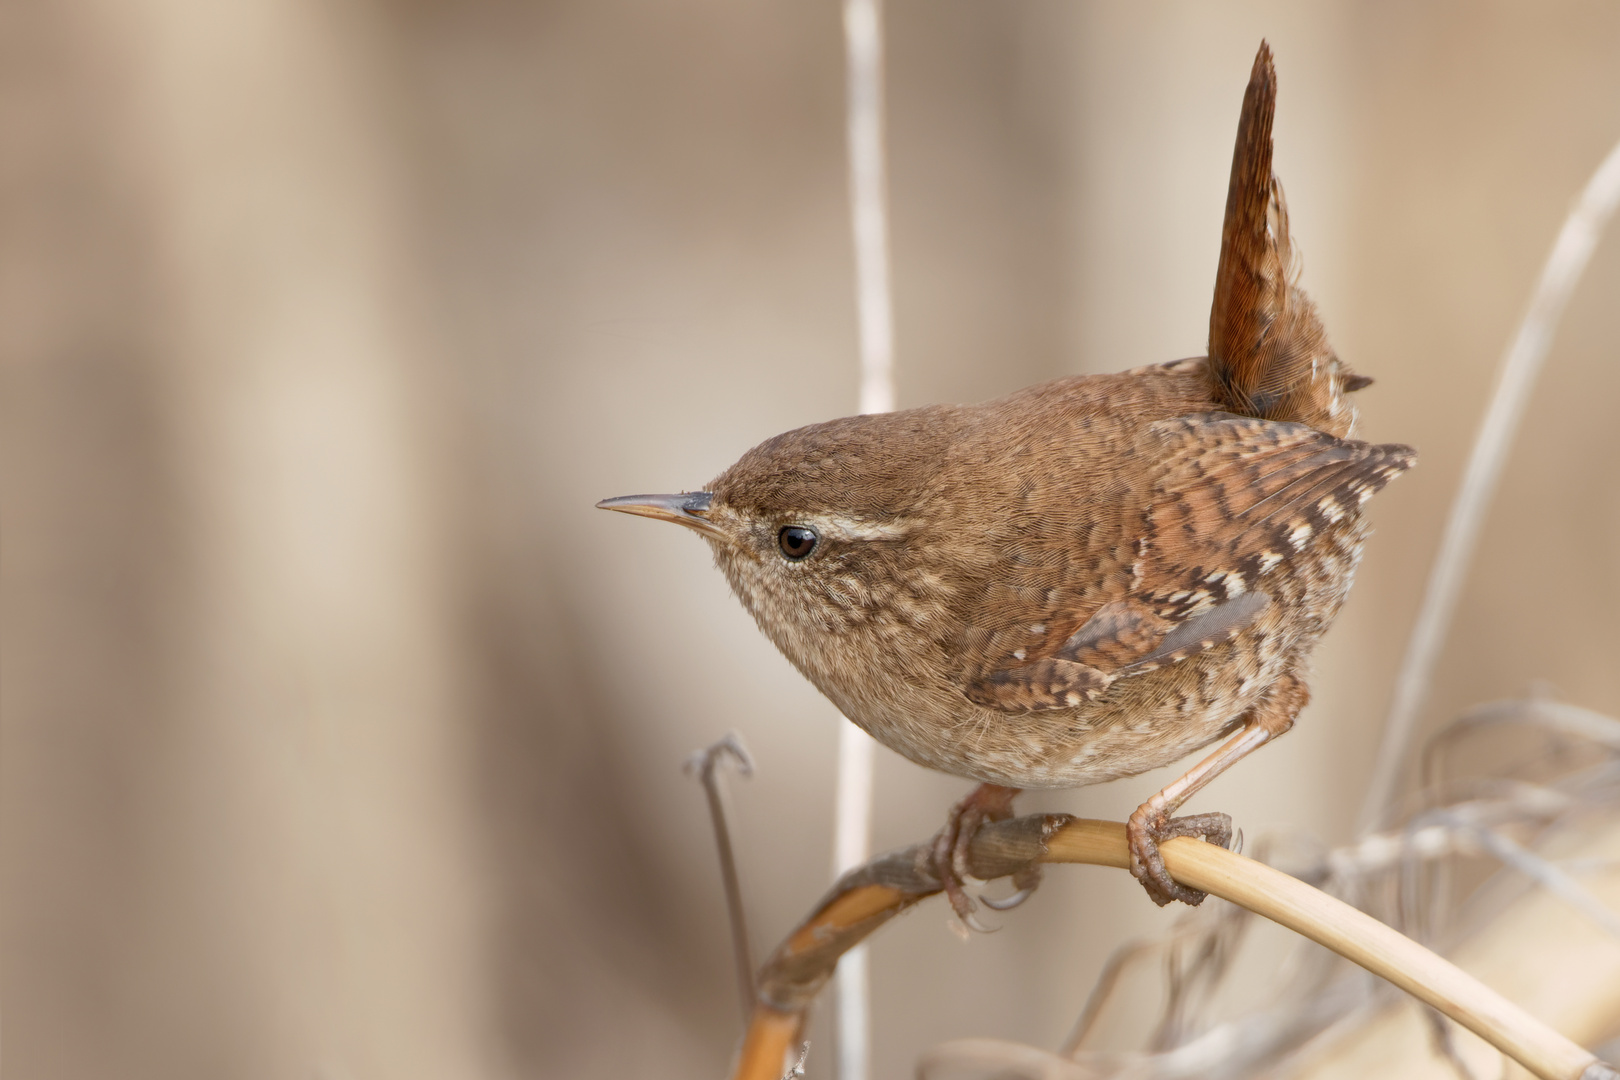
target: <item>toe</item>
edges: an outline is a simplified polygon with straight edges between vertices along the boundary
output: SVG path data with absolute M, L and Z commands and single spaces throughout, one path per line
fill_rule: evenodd
M 953 874 L 959 881 L 971 876 L 970 849 L 973 840 L 984 821 L 984 816 L 977 811 L 969 810 L 961 815 L 954 825 L 954 836 L 951 848 L 951 866 Z
M 963 888 L 963 879 L 961 841 L 963 833 L 960 818 L 954 816 L 935 838 L 931 855 L 934 870 L 953 912 L 963 925 L 971 929 L 983 930 L 974 917 L 976 904 Z
M 1170 821 L 1154 820 L 1140 810 L 1128 821 L 1127 834 L 1132 862 L 1131 871 L 1157 905 L 1163 907 L 1173 901 L 1180 901 L 1191 906 L 1198 906 L 1206 896 L 1204 892 L 1183 886 L 1170 876 L 1159 850 L 1159 843 L 1174 836 L 1187 835 L 1207 836 L 1218 833 L 1222 823 L 1216 820 L 1174 819 Z M 1230 819 L 1223 815 L 1199 815 L 1207 819 L 1224 819 L 1225 836 L 1230 837 Z
M 1154 839 L 1160 842 L 1179 836 L 1193 837 L 1221 847 L 1230 847 L 1234 833 L 1233 822 L 1229 815 L 1222 813 L 1207 813 L 1176 818 L 1157 824 L 1152 830 Z

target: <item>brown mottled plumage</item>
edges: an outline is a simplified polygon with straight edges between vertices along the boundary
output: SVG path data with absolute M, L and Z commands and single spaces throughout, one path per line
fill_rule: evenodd
M 1179 803 L 1234 761 L 1288 728 L 1308 697 L 1303 680 L 1307 655 L 1344 601 L 1365 535 L 1361 504 L 1415 460 L 1408 447 L 1350 441 L 1357 414 L 1345 393 L 1366 384 L 1334 356 L 1312 303 L 1292 281 L 1286 210 L 1270 165 L 1275 76 L 1263 43 L 1243 102 L 1211 321 L 1210 356 L 1114 374 L 1057 379 L 978 406 L 937 406 L 814 424 L 762 442 L 698 494 L 608 500 L 603 506 L 679 521 L 703 532 L 739 598 L 779 649 L 853 721 L 911 760 L 989 785 L 959 806 L 938 845 L 940 869 L 959 914 L 972 912 L 957 875 L 960 849 L 980 820 L 1006 814 L 1013 788 L 1079 786 L 1144 772 L 1230 735 L 1223 748 L 1132 815 L 1135 872 L 1157 901 L 1202 899 L 1167 878 L 1156 843 L 1189 832 L 1226 842 L 1225 816 L 1172 819 Z

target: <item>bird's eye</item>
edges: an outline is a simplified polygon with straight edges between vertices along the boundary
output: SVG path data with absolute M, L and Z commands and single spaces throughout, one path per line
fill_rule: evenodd
M 819 539 L 818 534 L 812 529 L 801 526 L 790 525 L 782 528 L 779 534 L 779 547 L 785 557 L 791 561 L 800 561 L 806 558 L 814 551 Z

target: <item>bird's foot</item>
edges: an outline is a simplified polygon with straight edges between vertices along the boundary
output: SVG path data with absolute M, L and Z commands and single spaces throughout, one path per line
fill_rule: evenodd
M 969 849 L 972 841 L 981 826 L 989 822 L 1007 820 L 1013 816 L 1012 803 L 1020 789 L 984 782 L 951 809 L 945 827 L 934 837 L 931 862 L 953 911 L 967 928 L 981 932 L 990 932 L 993 928 L 984 926 L 975 918 L 976 902 L 966 892 L 964 881 L 970 874 Z M 1040 879 L 1040 867 L 1033 863 L 1013 876 L 1018 891 L 1008 898 L 997 900 L 981 897 L 987 905 L 996 910 L 1009 910 L 1023 902 L 1036 888 Z
M 1224 848 L 1229 846 L 1233 836 L 1232 818 L 1222 812 L 1171 818 L 1151 800 L 1134 811 L 1127 824 L 1127 836 L 1131 859 L 1131 871 L 1157 905 L 1163 907 L 1174 899 L 1195 907 L 1205 899 L 1206 893 L 1178 884 L 1168 873 L 1159 850 L 1159 845 L 1172 838 L 1184 836 L 1195 837 Z

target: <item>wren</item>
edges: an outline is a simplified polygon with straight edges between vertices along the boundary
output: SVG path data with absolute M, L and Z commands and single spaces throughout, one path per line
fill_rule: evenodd
M 679 523 L 703 535 L 736 594 L 767 636 L 844 714 L 882 743 L 919 764 L 982 782 L 951 814 L 935 845 L 935 865 L 956 912 L 971 926 L 974 904 L 962 887 L 965 847 L 980 822 L 1007 816 L 1018 788 L 1070 788 L 1142 773 L 1224 739 L 1214 752 L 1136 810 L 1127 823 L 1134 873 L 1158 904 L 1204 898 L 1168 877 L 1157 845 L 1180 834 L 1228 844 L 1232 825 L 1226 815 L 1172 816 L 1186 799 L 1239 759 L 1288 730 L 1307 701 L 1306 660 L 1344 602 L 1367 534 L 1363 504 L 1416 459 L 1410 447 L 1353 441 L 1358 414 L 1348 394 L 1368 385 L 1333 353 L 1313 304 L 1295 282 L 1286 204 L 1271 168 L 1275 78 L 1269 46 L 1262 42 L 1243 101 L 1231 173 L 1206 356 L 1122 372 L 1056 379 L 977 406 L 939 405 L 815 424 L 774 437 L 749 451 L 701 492 L 607 499 L 598 506 Z

